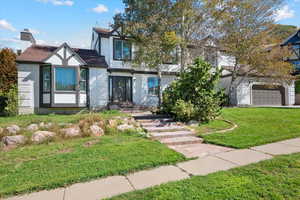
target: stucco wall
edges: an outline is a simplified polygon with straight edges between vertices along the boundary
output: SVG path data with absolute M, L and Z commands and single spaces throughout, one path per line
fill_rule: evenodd
M 39 65 L 35 64 L 18 64 L 18 85 L 19 107 L 19 114 L 33 114 L 35 111 L 39 106 Z
M 94 68 L 90 68 L 89 73 L 90 80 L 89 81 L 90 104 L 90 108 L 94 110 L 101 109 L 105 107 L 107 105 L 108 101 L 108 77 L 107 70 L 105 69 Z

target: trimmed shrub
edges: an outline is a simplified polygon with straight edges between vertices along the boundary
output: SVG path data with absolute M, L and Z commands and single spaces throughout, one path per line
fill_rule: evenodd
M 300 80 L 296 80 L 298 81 L 295 81 L 295 92 L 296 94 L 300 94 Z
M 4 102 L 1 102 L 1 104 L 4 108 L 5 109 L 1 111 L 4 112 L 1 114 L 11 116 L 16 116 L 18 113 L 18 90 L 16 85 L 14 85 L 6 92 L 1 92 L 0 95 Z
M 163 95 L 162 112 L 167 113 L 173 115 L 177 119 L 181 121 L 185 121 L 195 120 L 205 122 L 215 119 L 216 117 L 220 115 L 221 107 L 224 103 L 224 91 L 216 89 L 221 74 L 221 70 L 214 68 L 208 63 L 204 61 L 200 58 L 197 58 L 193 65 L 189 66 L 185 71 L 181 73 L 179 79 L 171 84 L 164 92 Z

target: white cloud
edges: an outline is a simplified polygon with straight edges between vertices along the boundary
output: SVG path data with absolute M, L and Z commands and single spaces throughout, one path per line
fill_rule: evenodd
M 37 1 L 45 3 L 52 3 L 53 5 L 60 6 L 72 6 L 74 5 L 74 1 L 70 0 L 37 0 Z
M 291 18 L 295 17 L 295 11 L 291 9 L 290 9 L 288 5 L 283 6 L 281 9 L 280 9 L 276 11 L 275 16 L 275 21 L 278 21 Z
M 8 30 L 13 31 L 13 32 L 17 30 L 8 22 L 4 19 L 0 19 L 0 28 Z
M 114 11 L 115 14 L 118 14 L 123 12 L 119 9 L 117 7 Z
M 109 11 L 107 7 L 106 6 L 102 4 L 98 4 L 98 6 L 92 9 L 93 11 L 97 13 L 101 13 L 108 12 Z

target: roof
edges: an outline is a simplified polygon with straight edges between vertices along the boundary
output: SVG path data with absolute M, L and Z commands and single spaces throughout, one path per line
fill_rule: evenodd
M 93 30 L 97 33 L 101 35 L 103 37 L 110 37 L 114 31 L 115 30 L 111 30 L 103 28 L 98 27 L 94 27 Z
M 44 63 L 44 60 L 51 56 L 53 52 L 57 50 L 59 47 L 54 46 L 38 45 L 32 45 L 32 46 L 26 49 L 21 55 L 17 57 L 16 61 L 19 62 L 29 62 L 40 63 Z M 76 48 L 72 48 L 73 51 L 78 54 L 83 61 L 89 66 L 98 67 L 108 67 L 108 66 L 105 60 L 105 57 L 98 54 L 96 50 L 82 49 Z
M 280 45 L 285 46 L 289 44 L 293 44 L 298 43 L 300 42 L 299 32 L 300 34 L 300 29 L 298 30 L 284 41 L 284 42 Z

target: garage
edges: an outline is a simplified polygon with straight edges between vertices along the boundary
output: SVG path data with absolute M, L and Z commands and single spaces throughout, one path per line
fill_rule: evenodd
M 280 86 L 276 86 L 260 85 L 254 85 L 252 89 L 252 104 L 255 105 L 285 105 L 285 91 L 284 87 Z

